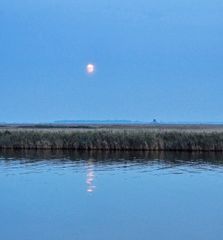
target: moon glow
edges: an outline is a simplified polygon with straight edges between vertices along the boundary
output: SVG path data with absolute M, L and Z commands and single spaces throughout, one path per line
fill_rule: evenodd
M 86 70 L 87 74 L 93 74 L 95 71 L 95 65 L 90 63 L 86 66 Z

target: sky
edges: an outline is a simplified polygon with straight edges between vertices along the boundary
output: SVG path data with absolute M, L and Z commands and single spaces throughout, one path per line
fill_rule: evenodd
M 0 0 L 0 83 L 1 89 L 0 100 L 0 122 L 47 122 L 64 119 L 107 120 L 122 119 L 144 121 L 150 121 L 154 118 L 163 122 L 223 122 L 223 14 L 223 0 L 123 0 L 10 0 Z M 88 63 L 93 63 L 96 69 L 95 73 L 91 75 L 86 74 L 85 68 Z

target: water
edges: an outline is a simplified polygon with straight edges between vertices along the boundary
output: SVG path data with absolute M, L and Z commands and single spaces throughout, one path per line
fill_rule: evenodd
M 211 240 L 223 238 L 223 154 L 157 153 L 146 153 L 134 152 L 130 153 L 84 152 L 52 152 L 42 151 L 10 152 L 0 152 L 0 239 L 9 240 L 40 240 L 50 239 L 59 240 L 96 240 L 137 239 L 144 240 L 179 239 L 183 240 L 194 239 Z

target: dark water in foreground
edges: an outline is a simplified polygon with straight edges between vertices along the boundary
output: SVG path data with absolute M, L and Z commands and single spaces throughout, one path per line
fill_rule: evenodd
M 96 152 L 92 153 L 58 152 L 0 152 L 0 239 L 9 240 L 19 239 L 24 240 L 47 240 L 51 239 L 58 240 L 96 240 L 137 239 L 144 240 L 179 239 L 184 240 L 193 239 L 212 240 L 223 239 L 223 154 L 158 153 L 110 153 Z

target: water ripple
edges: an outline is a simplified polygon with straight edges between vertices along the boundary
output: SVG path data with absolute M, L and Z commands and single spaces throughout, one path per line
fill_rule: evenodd
M 95 172 L 129 172 L 134 171 L 143 174 L 147 173 L 160 174 L 196 174 L 204 172 L 223 172 L 223 157 L 219 155 L 202 154 L 202 159 L 200 155 L 195 155 L 167 153 L 153 155 L 149 155 L 146 153 L 139 155 L 139 153 L 129 153 L 123 154 L 123 152 L 119 154 L 117 153 L 98 153 L 98 154 L 89 152 L 77 153 L 63 153 L 65 152 L 54 153 L 37 151 L 33 153 L 31 152 L 26 153 L 18 152 L 5 152 L 0 154 L 0 174 L 37 174 L 41 172 L 49 172 L 62 173 L 65 171 L 69 170 L 73 172 L 83 172 L 91 166 Z

